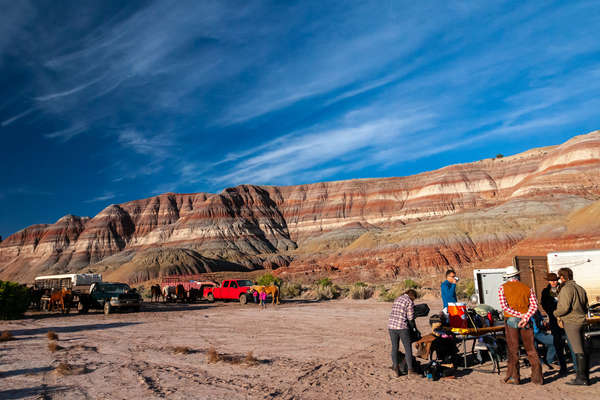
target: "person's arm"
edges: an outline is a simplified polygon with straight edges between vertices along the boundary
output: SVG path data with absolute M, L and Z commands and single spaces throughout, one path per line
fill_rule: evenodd
M 443 281 L 441 284 L 441 295 L 443 302 L 443 304 L 447 304 L 448 302 L 448 293 L 449 289 L 447 284 L 445 283 L 448 281 Z
M 542 304 L 540 304 L 542 308 L 546 313 L 546 314 L 551 315 L 553 312 L 554 299 L 552 297 L 548 288 L 545 288 L 542 292 L 541 303 Z
M 572 288 L 566 286 L 560 289 L 558 298 L 558 302 L 556 310 L 554 311 L 554 315 L 560 318 L 567 314 L 571 311 L 571 301 L 573 297 L 573 293 Z
M 522 315 L 520 324 L 518 325 L 521 327 L 525 326 L 529 320 L 534 314 L 538 309 L 537 299 L 535 293 L 533 289 L 530 290 L 529 302 L 529 306 L 528 310 L 526 314 Z
M 414 310 L 414 302 L 410 300 L 410 304 L 408 306 L 407 310 L 406 317 L 408 321 L 412 321 L 415 319 Z
M 512 309 L 508 304 L 505 297 L 504 290 L 503 286 L 500 286 L 498 293 L 499 299 L 500 304 L 503 311 L 513 316 L 520 318 L 524 315 L 517 311 Z

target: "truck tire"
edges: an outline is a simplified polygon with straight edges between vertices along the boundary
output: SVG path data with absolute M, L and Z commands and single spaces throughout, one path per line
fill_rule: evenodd
M 215 301 L 214 295 L 211 293 L 210 292 L 207 296 L 207 300 L 211 303 L 214 303 Z
M 109 302 L 107 300 L 104 305 L 104 314 L 107 315 L 108 315 L 113 311 L 111 306 Z
M 133 309 L 134 312 L 140 312 L 141 306 L 135 306 Z
M 248 299 L 247 298 L 246 294 L 241 294 L 239 298 L 240 304 L 244 305 L 246 304 Z

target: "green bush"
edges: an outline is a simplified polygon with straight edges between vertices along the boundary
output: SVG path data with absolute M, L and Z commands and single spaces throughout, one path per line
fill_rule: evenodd
M 14 282 L 4 281 L 0 281 L 0 319 L 2 320 L 13 319 L 21 317 L 28 307 L 30 302 L 29 291 L 25 286 Z
M 296 283 L 284 282 L 281 287 L 280 292 L 280 297 L 283 298 L 294 298 L 299 297 L 302 292 L 302 287 L 300 284 Z
M 411 279 L 405 279 L 403 283 L 405 290 L 412 289 L 417 289 L 421 287 L 419 283 Z
M 409 289 L 413 289 L 415 290 L 420 288 L 421 286 L 419 283 L 411 279 L 406 279 L 400 284 L 396 285 L 389 289 L 384 288 L 380 293 L 379 300 L 388 302 L 392 302 L 398 297 L 403 294 Z M 419 296 L 418 290 L 416 295 Z
M 457 298 L 462 299 L 469 299 L 475 292 L 475 288 L 474 281 L 471 279 L 463 279 L 465 280 L 460 280 L 457 285 L 456 290 Z
M 282 283 L 282 281 L 280 278 L 276 277 L 269 273 L 266 273 L 258 278 L 257 283 L 258 285 L 265 286 L 275 285 L 279 287 Z
M 330 278 L 328 277 L 326 277 L 321 279 L 316 282 L 318 286 L 323 287 L 327 287 L 332 285 L 332 282 Z

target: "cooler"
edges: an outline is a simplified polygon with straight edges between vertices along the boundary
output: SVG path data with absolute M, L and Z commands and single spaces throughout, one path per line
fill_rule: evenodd
M 449 323 L 451 328 L 468 328 L 467 315 L 467 308 L 465 303 L 448 303 L 448 309 Z

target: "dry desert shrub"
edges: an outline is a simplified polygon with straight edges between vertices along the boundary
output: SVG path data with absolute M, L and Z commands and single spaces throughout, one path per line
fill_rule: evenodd
M 87 368 L 84 364 L 84 366 L 79 366 L 61 362 L 55 369 L 56 373 L 63 376 L 68 375 L 77 375 L 84 374 L 87 372 Z
M 178 346 L 173 348 L 173 352 L 176 354 L 187 354 L 191 353 L 191 349 L 189 347 L 185 346 Z
M 302 288 L 301 284 L 298 283 L 284 282 L 281 287 L 280 290 L 280 297 L 286 299 L 295 298 L 300 296 L 302 292 Z
M 56 343 L 56 342 L 53 341 L 48 343 L 48 349 L 50 352 L 54 352 L 65 349 L 61 346 Z
M 349 295 L 352 299 L 359 300 L 363 300 L 368 299 L 372 297 L 374 292 L 374 288 L 369 286 L 365 283 L 361 282 L 357 282 L 349 289 Z
M 244 360 L 247 364 L 253 365 L 258 364 L 258 359 L 255 357 L 254 356 L 252 351 L 249 351 L 246 356 Z
M 3 331 L 0 335 L 0 342 L 4 342 L 12 340 L 14 340 L 14 338 L 11 332 L 9 331 Z
M 210 363 L 214 363 L 218 362 L 220 358 L 218 353 L 214 347 L 210 347 L 207 353 L 207 362 Z
M 50 341 L 51 340 L 57 341 L 58 339 L 58 335 L 53 331 L 48 331 L 47 333 L 47 337 Z

